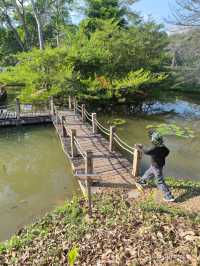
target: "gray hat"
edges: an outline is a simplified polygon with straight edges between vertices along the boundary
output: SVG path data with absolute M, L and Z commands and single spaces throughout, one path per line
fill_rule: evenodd
M 164 144 L 163 137 L 159 134 L 161 133 L 155 132 L 154 132 L 151 137 L 151 139 L 152 143 L 156 146 L 162 146 Z

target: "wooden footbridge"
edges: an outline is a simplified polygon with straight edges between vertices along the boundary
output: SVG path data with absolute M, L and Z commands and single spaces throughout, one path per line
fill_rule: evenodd
M 68 106 L 60 108 L 54 104 L 53 99 L 51 99 L 49 107 L 41 112 L 28 113 L 22 113 L 21 110 L 19 101 L 17 99 L 16 108 L 16 113 L 2 117 L 0 113 L 0 125 L 19 124 L 31 123 L 33 120 L 42 123 L 52 121 L 56 129 L 62 145 L 63 150 L 70 161 L 75 175 L 78 179 L 80 185 L 83 191 L 88 194 L 89 202 L 89 212 L 91 215 L 91 196 L 92 192 L 110 188 L 132 189 L 136 188 L 135 178 L 139 175 L 139 171 L 141 158 L 141 154 L 135 147 L 131 147 L 119 137 L 116 133 L 115 127 L 105 128 L 98 120 L 96 113 L 89 113 L 86 109 L 84 104 L 78 105 L 77 101 L 69 97 Z M 131 157 L 131 161 L 124 155 L 124 151 Z
M 12 104 L 3 106 L 0 106 L 0 127 L 8 126 L 25 125 L 32 124 L 36 124 L 51 123 L 52 122 L 50 110 L 49 105 L 48 103 L 43 103 L 35 105 L 30 103 L 22 104 L 20 103 L 19 99 L 16 99 L 16 102 Z

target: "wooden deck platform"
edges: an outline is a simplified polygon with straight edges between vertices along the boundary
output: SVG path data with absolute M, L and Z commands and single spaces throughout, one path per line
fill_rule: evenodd
M 52 123 L 52 118 L 48 102 L 43 102 L 39 104 L 41 105 L 35 105 L 31 103 L 26 103 L 21 104 L 18 98 L 17 98 L 15 103 L 12 103 L 9 105 L 0 106 L 0 127 L 9 126 L 23 125 L 36 124 Z
M 37 124 L 52 123 L 50 112 L 45 112 L 25 113 L 21 113 L 19 117 L 17 117 L 16 112 L 10 112 L 3 111 L 5 112 L 0 112 L 0 127 L 10 126 L 23 125 Z

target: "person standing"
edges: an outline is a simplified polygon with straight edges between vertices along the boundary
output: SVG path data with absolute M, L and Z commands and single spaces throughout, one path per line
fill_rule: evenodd
M 157 132 L 150 132 L 150 136 L 151 140 L 153 146 L 149 149 L 147 150 L 143 148 L 143 145 L 136 145 L 136 147 L 146 155 L 150 156 L 151 158 L 151 163 L 150 167 L 144 174 L 137 182 L 137 185 L 139 185 L 140 189 L 144 187 L 150 179 L 154 178 L 157 186 L 163 193 L 164 195 L 164 200 L 168 202 L 174 202 L 175 200 L 169 188 L 165 182 L 163 174 L 163 169 L 165 165 L 166 161 L 166 157 L 168 156 L 170 152 L 168 148 L 164 145 L 163 137 Z

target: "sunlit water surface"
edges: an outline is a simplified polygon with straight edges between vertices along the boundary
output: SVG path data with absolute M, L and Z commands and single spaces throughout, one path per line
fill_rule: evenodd
M 0 240 L 6 239 L 12 234 L 18 230 L 24 225 L 30 223 L 50 210 L 64 202 L 64 200 L 69 199 L 77 192 L 79 188 L 72 174 L 70 165 L 63 154 L 60 143 L 52 126 L 27 126 L 23 127 L 17 127 L 0 129 Z

